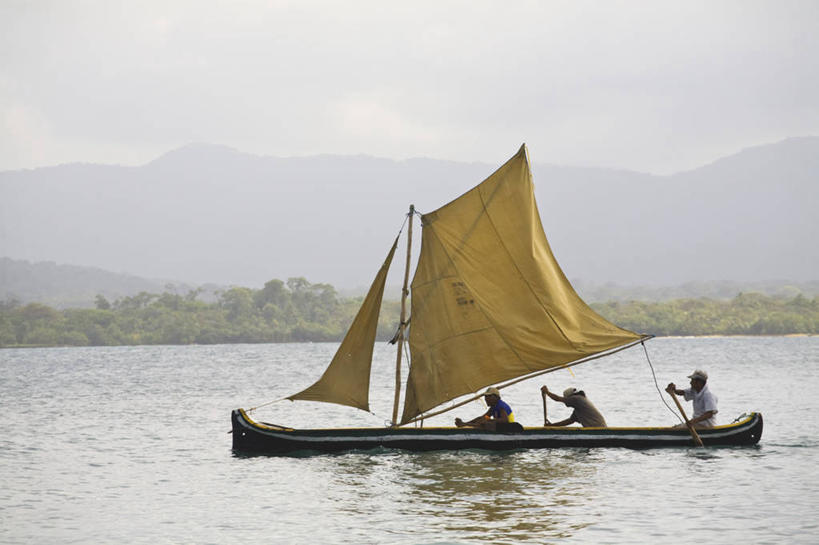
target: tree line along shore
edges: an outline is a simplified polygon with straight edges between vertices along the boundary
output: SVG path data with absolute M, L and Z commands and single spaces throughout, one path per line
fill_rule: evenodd
M 340 342 L 363 298 L 343 298 L 328 284 L 312 284 L 303 278 L 292 278 L 285 281 L 271 280 L 260 290 L 236 287 L 220 292 L 215 303 L 198 300 L 198 289 L 183 295 L 172 293 L 143 293 L 111 302 L 101 295 L 96 297 L 96 308 L 59 310 L 39 303 L 22 304 L 13 300 L 0 303 L 0 347 L 107 346 L 303 342 Z M 594 303 L 590 306 L 613 323 L 635 332 L 664 336 L 759 335 L 819 334 L 819 297 L 807 298 L 801 295 L 789 298 L 772 297 L 756 293 L 742 293 L 731 299 L 682 299 L 660 302 L 639 301 Z M 384 300 L 377 335 L 379 341 L 390 340 L 396 331 L 400 302 Z

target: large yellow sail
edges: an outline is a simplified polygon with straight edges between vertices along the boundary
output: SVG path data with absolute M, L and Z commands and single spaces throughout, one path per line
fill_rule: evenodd
M 316 383 L 304 390 L 287 398 L 293 400 L 306 400 L 327 402 L 350 406 L 369 411 L 369 387 L 372 356 L 381 304 L 387 274 L 397 246 L 397 237 L 388 255 L 377 275 L 347 333 L 330 364 L 322 376 Z
M 524 144 L 516 155 L 478 186 L 442 208 L 422 216 L 423 231 L 421 253 L 412 285 L 410 340 L 411 364 L 401 422 L 405 423 L 442 403 L 489 385 L 561 365 L 638 340 L 640 336 L 610 323 L 587 306 L 575 292 L 552 255 L 536 206 L 527 151 Z

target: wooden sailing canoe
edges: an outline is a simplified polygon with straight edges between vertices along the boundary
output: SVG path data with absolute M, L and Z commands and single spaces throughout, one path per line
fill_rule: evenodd
M 383 448 L 417 451 L 468 449 L 504 450 L 536 448 L 591 447 L 622 447 L 639 449 L 663 447 L 685 447 L 695 445 L 687 428 L 633 427 L 598 428 L 558 427 L 531 427 L 517 433 L 504 433 L 466 428 L 434 427 L 424 428 L 376 428 L 292 429 L 253 421 L 242 408 L 232 411 L 233 450 L 240 453 L 283 454 L 298 452 L 334 452 Z M 734 423 L 698 431 L 705 446 L 736 446 L 756 444 L 762 436 L 763 420 L 761 413 L 751 413 Z
M 683 447 L 693 444 L 688 428 L 588 428 L 536 427 L 509 433 L 464 428 L 408 427 L 481 397 L 474 393 L 487 386 L 502 389 L 523 380 L 605 357 L 648 340 L 652 336 L 632 332 L 607 321 L 582 300 L 561 270 L 548 244 L 534 197 L 534 188 L 526 145 L 486 179 L 451 202 L 421 216 L 422 233 L 421 249 L 412 282 L 411 315 L 405 316 L 410 268 L 412 219 L 417 212 L 411 204 L 408 215 L 407 253 L 398 330 L 393 342 L 397 345 L 394 398 L 391 427 L 299 430 L 255 422 L 241 409 L 232 411 L 233 447 L 236 452 L 285 453 L 300 451 L 332 452 L 376 448 L 416 450 L 457 449 L 507 450 L 525 448 L 594 447 Z M 373 349 L 387 274 L 398 244 L 397 236 L 343 340 L 321 377 L 314 384 L 284 399 L 333 403 L 369 411 L 369 391 Z M 704 445 L 742 445 L 758 443 L 762 432 L 762 415 L 754 414 L 729 425 L 699 432 Z M 406 380 L 401 375 L 404 340 L 408 340 L 411 362 Z M 403 412 L 398 417 L 401 386 L 405 383 Z M 462 396 L 471 396 L 455 404 L 449 403 Z

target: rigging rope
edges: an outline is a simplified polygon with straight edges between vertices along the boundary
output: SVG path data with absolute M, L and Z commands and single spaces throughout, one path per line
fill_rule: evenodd
M 251 413 L 260 408 L 280 402 L 289 399 L 286 397 L 282 398 L 281 398 L 273 400 L 251 408 L 246 411 L 247 413 Z
M 669 410 L 673 414 L 682 422 L 683 422 L 678 413 L 672 409 L 666 401 L 659 387 L 654 369 L 649 357 L 647 349 L 644 342 L 640 342 L 643 348 L 646 356 L 647 361 L 651 370 L 655 386 L 664 404 Z

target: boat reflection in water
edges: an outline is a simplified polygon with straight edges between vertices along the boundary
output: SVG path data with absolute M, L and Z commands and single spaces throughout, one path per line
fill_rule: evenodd
M 327 488 L 339 508 L 351 517 L 390 518 L 425 521 L 422 526 L 406 526 L 406 533 L 424 542 L 433 542 L 442 535 L 458 535 L 463 542 L 486 540 L 490 542 L 531 542 L 543 539 L 565 539 L 592 524 L 595 517 L 595 487 L 565 486 L 568 482 L 581 483 L 595 482 L 599 465 L 592 459 L 602 457 L 587 449 L 566 449 L 557 451 L 518 451 L 499 453 L 476 451 L 414 453 L 366 455 L 362 453 L 351 455 L 314 457 L 310 463 L 327 464 Z

